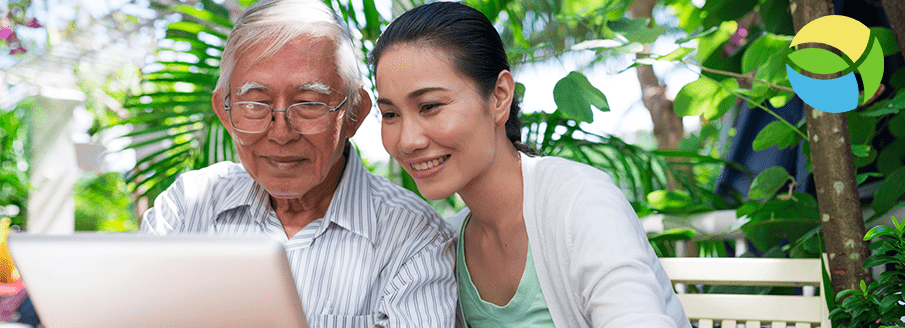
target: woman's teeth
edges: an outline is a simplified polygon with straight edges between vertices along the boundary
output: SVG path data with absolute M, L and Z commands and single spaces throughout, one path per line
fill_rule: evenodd
M 412 166 L 415 170 L 420 171 L 430 169 L 439 165 L 444 162 L 449 157 L 443 157 L 441 158 L 440 158 L 425 162 L 421 163 L 416 163 L 412 164 Z

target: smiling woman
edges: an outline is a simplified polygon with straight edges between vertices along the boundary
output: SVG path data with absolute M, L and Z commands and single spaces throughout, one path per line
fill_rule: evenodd
M 468 207 L 459 238 L 457 274 L 462 310 L 460 320 L 473 327 L 623 327 L 628 326 L 691 327 L 681 306 L 629 203 L 607 174 L 589 166 L 554 157 L 538 157 L 520 142 L 519 106 L 514 96 L 515 85 L 501 40 L 490 21 L 479 11 L 458 3 L 439 2 L 418 7 L 397 18 L 379 39 L 369 59 L 375 71 L 383 143 L 387 151 L 414 179 L 421 194 L 429 199 L 441 199 L 458 192 Z

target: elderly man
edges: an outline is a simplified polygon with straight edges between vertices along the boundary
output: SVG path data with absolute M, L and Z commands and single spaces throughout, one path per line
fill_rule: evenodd
M 319 0 L 279 0 L 257 2 L 242 15 L 229 36 L 222 57 L 221 74 L 212 98 L 213 109 L 233 139 L 242 164 L 222 163 L 181 175 L 155 202 L 145 214 L 140 230 L 153 234 L 196 233 L 232 235 L 241 234 L 267 234 L 283 241 L 311 327 L 452 327 L 457 293 L 453 272 L 454 256 L 451 244 L 455 234 L 429 205 L 412 193 L 366 171 L 349 141 L 371 109 L 371 100 L 362 86 L 359 57 L 347 28 L 337 15 Z

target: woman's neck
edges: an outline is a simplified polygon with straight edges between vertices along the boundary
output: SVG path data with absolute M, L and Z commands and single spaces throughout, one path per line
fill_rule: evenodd
M 505 232 L 512 223 L 522 224 L 523 184 L 520 154 L 509 143 L 509 147 L 499 147 L 502 151 L 497 153 L 488 169 L 459 191 L 460 195 L 472 214 L 470 224 L 476 224 L 493 231 Z

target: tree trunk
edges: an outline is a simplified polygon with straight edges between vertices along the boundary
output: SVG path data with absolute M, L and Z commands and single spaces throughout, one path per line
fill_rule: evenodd
M 882 0 L 882 4 L 891 28 L 895 35 L 900 50 L 900 54 L 905 60 L 905 1 L 899 0 Z
M 641 65 L 636 68 L 641 88 L 643 105 L 649 110 L 654 127 L 653 132 L 660 150 L 677 150 L 684 135 L 684 129 L 681 118 L 674 112 L 672 100 L 666 98 L 666 86 L 659 83 L 659 79 L 655 74 L 651 65 Z M 653 8 L 657 0 L 635 0 L 630 9 L 633 18 L 651 18 Z M 676 189 L 676 183 L 673 176 L 669 174 L 669 189 Z M 650 45 L 644 45 L 644 52 L 650 53 Z M 648 56 L 640 54 L 636 58 L 642 58 Z
M 822 222 L 824 241 L 829 258 L 830 273 L 834 295 L 845 289 L 859 289 L 859 283 L 863 280 L 869 284 L 871 280 L 870 272 L 861 266 L 869 253 L 867 243 L 863 241 L 865 229 L 856 187 L 855 173 L 845 113 L 826 113 L 805 104 L 805 113 L 820 215 Z M 808 23 L 820 17 L 834 14 L 832 0 L 792 0 L 791 5 L 796 32 Z

